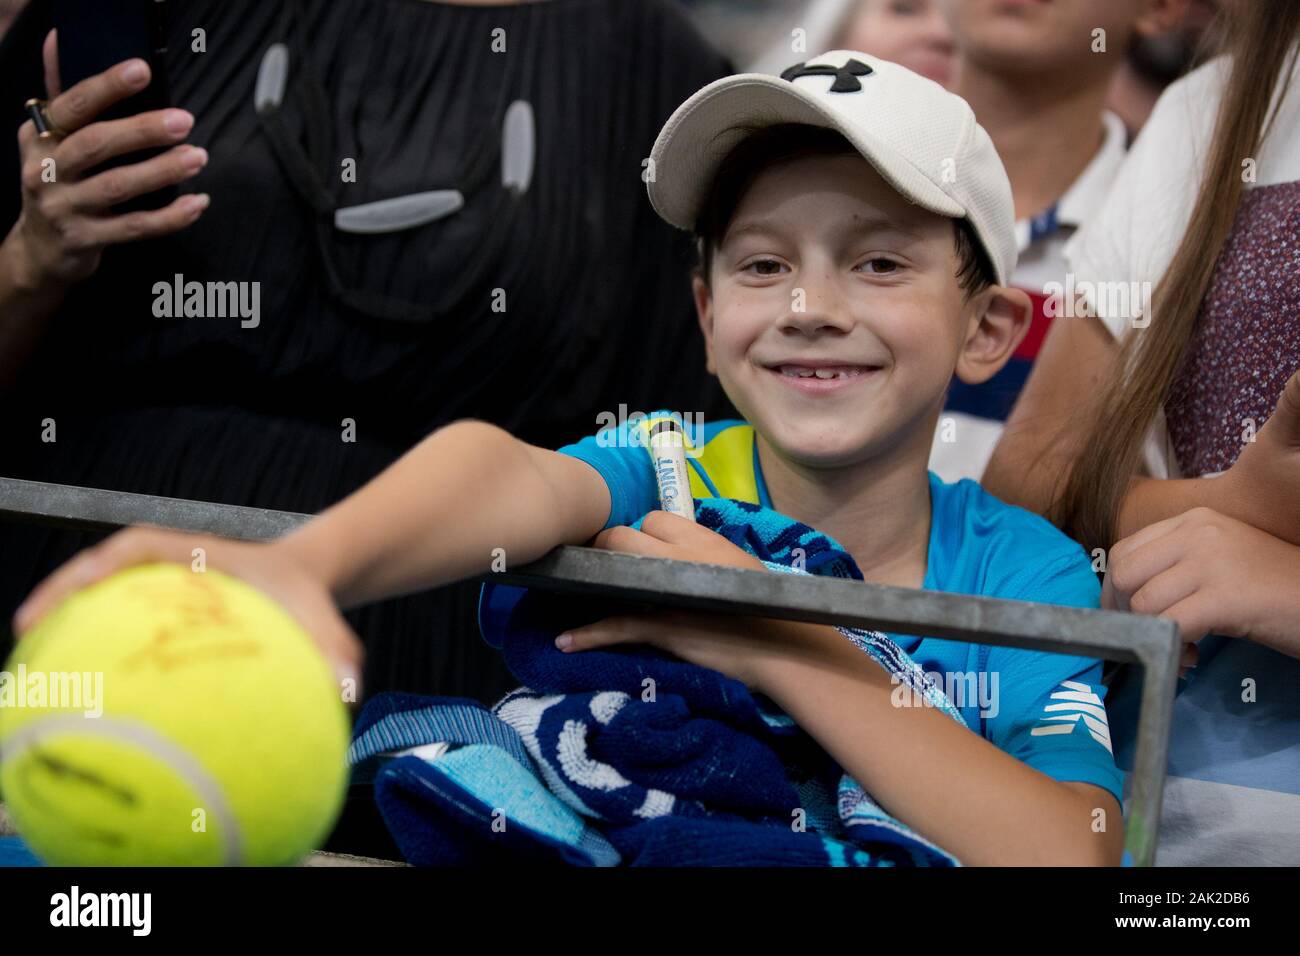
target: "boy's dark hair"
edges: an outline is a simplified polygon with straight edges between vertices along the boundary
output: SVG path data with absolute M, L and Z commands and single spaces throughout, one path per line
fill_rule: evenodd
M 780 124 L 755 130 L 727 155 L 716 173 L 696 223 L 695 236 L 699 261 L 694 273 L 710 285 L 713 259 L 742 199 L 760 172 L 773 165 L 809 156 L 859 155 L 855 147 L 838 131 L 802 124 Z M 960 287 L 970 297 L 995 283 L 994 270 L 969 221 L 954 218 L 955 245 L 959 266 L 956 276 Z

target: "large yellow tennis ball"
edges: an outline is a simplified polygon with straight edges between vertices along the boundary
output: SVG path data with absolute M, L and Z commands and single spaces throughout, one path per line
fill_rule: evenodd
M 0 679 L 0 793 L 20 832 L 38 856 L 55 865 L 275 865 L 292 863 L 327 838 L 341 806 L 347 778 L 348 717 L 334 676 L 306 632 L 278 605 L 247 583 L 212 570 L 197 572 L 173 563 L 130 568 L 69 597 L 22 639 Z

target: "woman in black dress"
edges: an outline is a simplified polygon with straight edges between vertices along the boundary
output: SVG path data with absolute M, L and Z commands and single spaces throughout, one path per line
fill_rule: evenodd
M 499 5 L 396 0 L 171 0 L 167 73 L 171 103 L 196 117 L 188 142 L 208 150 L 209 163 L 179 189 L 212 197 L 195 223 L 162 238 L 107 246 L 93 275 L 70 286 L 0 398 L 0 476 L 303 512 L 317 512 L 361 485 L 433 429 L 471 416 L 496 423 L 529 442 L 556 447 L 593 431 L 598 410 L 670 408 L 733 415 L 707 374 L 689 296 L 687 238 L 659 222 L 646 201 L 641 168 L 661 124 L 692 91 L 731 70 L 667 0 L 565 0 Z M 368 647 L 366 687 L 493 697 L 514 685 L 476 632 L 474 584 L 363 609 L 348 616 Z M 92 540 L 85 535 L 21 524 L 0 525 L 0 612 L 4 619 L 45 574 Z M 23 122 L 22 101 L 44 91 L 40 49 L 50 27 L 50 0 L 34 0 L 0 46 L 0 83 L 11 130 Z M 173 284 L 249 282 L 257 284 L 258 317 L 161 317 L 159 283 Z M 0 171 L 0 232 L 11 234 L 22 212 L 17 154 Z M 352 207 L 433 192 L 393 213 Z

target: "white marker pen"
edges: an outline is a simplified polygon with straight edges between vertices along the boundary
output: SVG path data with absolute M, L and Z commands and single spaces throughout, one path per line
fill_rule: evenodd
M 694 521 L 695 517 L 693 499 L 684 451 L 685 443 L 684 434 L 679 424 L 673 418 L 657 422 L 652 428 L 649 437 L 649 447 L 656 474 L 661 509 Z

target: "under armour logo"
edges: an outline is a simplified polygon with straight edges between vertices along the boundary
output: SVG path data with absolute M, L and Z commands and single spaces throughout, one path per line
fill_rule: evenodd
M 812 75 L 832 75 L 836 78 L 829 92 L 843 93 L 860 91 L 862 87 L 858 77 L 868 75 L 874 72 L 870 66 L 851 57 L 843 66 L 819 65 L 808 66 L 805 62 L 797 64 L 787 69 L 781 74 L 781 78 L 791 82 L 800 77 Z

